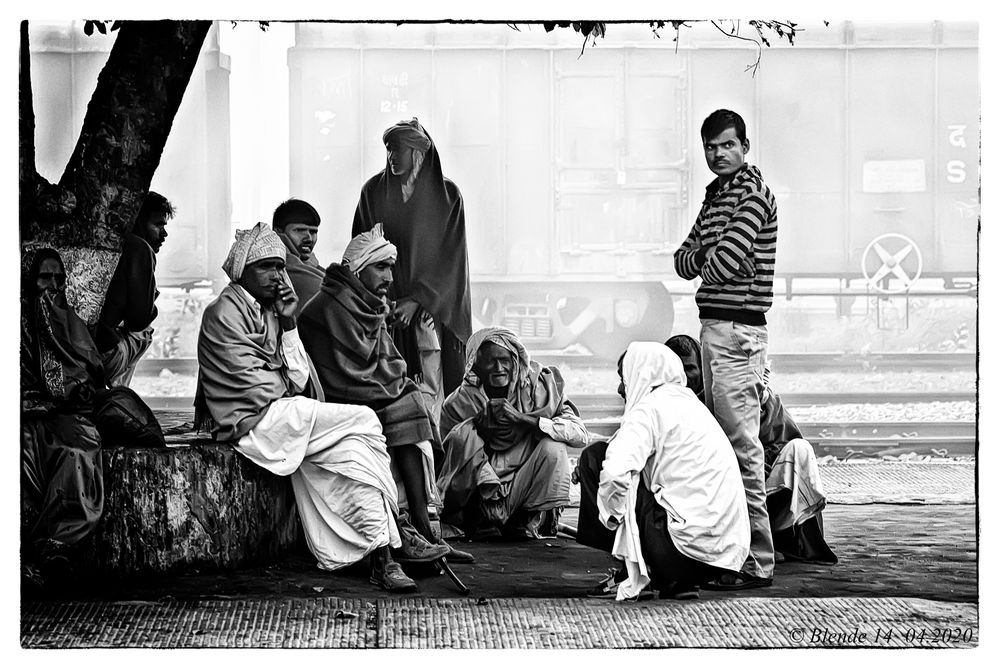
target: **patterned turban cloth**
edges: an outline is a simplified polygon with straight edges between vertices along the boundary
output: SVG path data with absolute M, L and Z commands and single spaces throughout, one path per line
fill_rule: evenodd
M 222 268 L 233 282 L 238 282 L 241 277 L 246 266 L 255 262 L 268 258 L 279 258 L 286 261 L 286 249 L 285 245 L 278 235 L 267 225 L 263 223 L 258 223 L 251 229 L 237 230 L 235 234 L 236 239 L 228 254 Z
M 357 274 L 367 266 L 384 260 L 397 258 L 397 248 L 383 236 L 383 224 L 377 223 L 371 230 L 355 236 L 349 243 L 345 250 L 342 262 L 352 273 Z

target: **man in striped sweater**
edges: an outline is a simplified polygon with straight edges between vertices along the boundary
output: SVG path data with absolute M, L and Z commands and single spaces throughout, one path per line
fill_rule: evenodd
M 717 178 L 708 185 L 702 207 L 689 235 L 673 256 L 676 273 L 684 279 L 702 279 L 695 298 L 701 321 L 702 370 L 706 403 L 728 436 L 738 459 L 747 498 L 751 528 L 750 554 L 739 574 L 731 573 L 705 586 L 726 590 L 768 586 L 772 582 L 774 550 L 766 503 L 763 445 L 759 438 L 761 398 L 765 387 L 764 375 L 768 339 L 765 314 L 772 302 L 772 287 L 777 235 L 776 203 L 758 168 L 744 162 L 750 146 L 744 121 L 736 112 L 719 109 L 708 116 L 700 128 L 706 162 Z

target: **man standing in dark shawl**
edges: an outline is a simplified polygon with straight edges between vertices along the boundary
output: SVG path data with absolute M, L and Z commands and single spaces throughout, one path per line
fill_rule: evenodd
M 406 376 L 406 364 L 394 344 L 386 322 L 390 307 L 385 297 L 392 283 L 392 273 L 397 253 L 396 248 L 384 238 L 379 224 L 374 229 L 353 238 L 345 251 L 342 264 L 332 263 L 327 270 L 323 285 L 316 297 L 301 311 L 299 328 L 306 350 L 315 366 L 317 375 L 327 401 L 364 405 L 374 410 L 381 423 L 390 455 L 394 477 L 399 484 L 399 510 L 407 509 L 412 526 L 399 515 L 401 531 L 417 531 L 432 543 L 442 542 L 434 535 L 428 512 L 428 505 L 441 506 L 435 483 L 433 444 L 439 445 L 440 439 L 425 399 L 413 380 Z M 447 559 L 456 562 L 472 562 L 472 555 L 452 548 Z
M 437 482 L 444 499 L 444 522 L 483 535 L 503 533 L 536 538 L 556 532 L 559 513 L 569 500 L 570 468 L 565 445 L 583 448 L 588 442 L 588 432 L 564 391 L 564 383 L 558 368 L 541 366 L 531 358 L 515 333 L 503 327 L 486 327 L 469 338 L 465 377 L 461 386 L 446 399 L 442 410 L 441 433 L 446 435 L 444 445 L 445 461 Z
M 398 253 L 390 299 L 396 303 L 392 317 L 401 325 L 395 329 L 395 341 L 407 364 L 408 376 L 416 380 L 433 404 L 434 416 L 438 415 L 441 401 L 460 384 L 464 373 L 465 343 L 471 333 L 469 281 L 463 202 L 457 186 L 443 175 L 438 152 L 426 130 L 414 119 L 396 124 L 385 131 L 382 138 L 387 150 L 386 168 L 367 181 L 362 188 L 353 223 L 352 237 L 371 229 L 378 223 L 383 223 L 385 237 L 397 247 Z
M 21 475 L 23 571 L 28 587 L 57 585 L 70 577 L 72 548 L 95 529 L 103 509 L 103 488 L 100 434 L 90 419 L 95 394 L 105 384 L 101 358 L 84 322 L 70 309 L 65 296 L 65 272 L 61 258 L 52 248 L 28 251 L 23 258 L 21 298 Z
M 281 203 L 275 210 L 272 217 L 272 227 L 284 243 L 288 251 L 286 259 L 286 271 L 299 300 L 299 310 L 318 292 L 323 281 L 324 272 L 313 252 L 318 238 L 318 230 L 321 220 L 318 212 L 312 205 L 303 200 L 292 198 Z

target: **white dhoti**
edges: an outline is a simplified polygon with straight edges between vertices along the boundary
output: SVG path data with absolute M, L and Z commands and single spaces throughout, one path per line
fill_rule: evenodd
M 308 543 L 321 569 L 334 570 L 354 563 L 373 551 L 387 545 L 398 547 L 401 543 L 394 517 L 398 512 L 398 498 L 390 467 L 390 461 L 379 421 L 372 410 L 363 406 L 326 403 L 303 397 L 286 397 L 272 402 L 258 424 L 238 442 L 237 450 L 250 460 L 278 475 L 291 477 L 298 510 Z
M 791 493 L 788 505 L 779 509 L 771 509 L 770 523 L 774 531 L 783 530 L 802 523 L 815 516 L 825 507 L 826 501 L 813 448 L 809 442 L 801 437 L 788 442 L 780 452 L 766 481 L 766 494 L 770 495 L 784 488 Z

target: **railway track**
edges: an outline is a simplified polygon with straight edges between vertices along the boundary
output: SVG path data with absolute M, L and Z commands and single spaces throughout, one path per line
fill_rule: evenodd
M 828 406 L 850 404 L 896 404 L 946 402 L 976 402 L 975 392 L 954 391 L 940 392 L 836 392 L 780 393 L 782 404 L 789 407 Z M 616 394 L 582 394 L 569 396 L 583 416 L 595 416 L 603 413 L 618 414 L 623 410 L 623 400 Z
M 934 421 L 904 422 L 812 422 L 797 421 L 802 434 L 813 446 L 818 456 L 831 455 L 841 458 L 860 456 L 878 457 L 914 453 L 918 455 L 971 456 L 976 455 L 977 439 L 977 427 L 974 421 L 949 422 Z M 591 405 L 580 407 L 587 429 L 596 436 L 609 437 L 618 427 L 623 407 Z M 193 418 L 193 399 L 189 397 L 146 398 L 149 404 L 162 415 L 167 414 L 182 422 Z
M 898 455 L 914 452 L 920 455 L 974 455 L 976 447 L 976 423 L 972 421 L 840 422 L 799 420 L 797 423 L 803 435 L 815 448 L 817 455 L 831 455 L 842 457 L 853 455 Z M 903 403 L 941 401 L 976 401 L 973 393 L 819 393 L 797 394 L 790 393 L 781 395 L 784 404 L 789 407 L 822 405 Z M 623 409 L 623 401 L 616 395 L 585 395 L 572 398 L 589 430 L 594 434 L 609 436 L 617 429 Z
M 772 369 L 781 373 L 822 371 L 923 370 L 971 370 L 976 368 L 977 353 L 968 351 L 961 352 L 883 353 L 862 354 L 830 352 L 798 353 L 770 353 L 769 358 Z M 569 365 L 603 367 L 615 365 L 616 360 L 602 360 L 584 354 L 564 354 L 556 352 L 544 352 L 531 355 L 543 363 L 554 364 L 565 363 Z
M 947 402 L 975 402 L 977 398 L 975 392 L 857 392 L 813 393 L 781 393 L 782 404 L 788 407 L 834 406 L 852 404 L 897 404 Z M 623 410 L 623 402 L 617 394 L 580 394 L 570 396 L 582 416 L 620 415 Z M 193 406 L 193 396 L 146 396 L 147 403 L 156 408 L 180 409 Z
M 928 353 L 876 353 L 864 355 L 859 354 L 821 353 L 773 353 L 769 356 L 773 370 L 781 373 L 825 370 L 838 371 L 905 370 L 965 370 L 976 369 L 976 352 Z M 166 370 L 176 374 L 194 375 L 197 370 L 197 358 L 145 358 L 139 362 L 135 373 L 140 376 L 156 375 Z M 561 354 L 557 352 L 539 352 L 533 356 L 546 363 L 566 363 L 571 365 L 601 367 L 613 366 L 614 361 L 600 360 L 588 355 L 578 354 Z
M 812 444 L 818 456 L 831 455 L 838 457 L 901 455 L 912 453 L 919 455 L 971 456 L 976 454 L 977 428 L 975 422 L 935 422 L 855 423 L 807 422 L 797 421 L 803 437 Z M 592 434 L 606 437 L 612 435 L 619 425 L 619 417 L 583 419 Z
M 976 443 L 976 422 L 798 422 L 804 436 L 812 443 L 818 455 L 834 455 L 838 457 L 898 455 L 914 452 L 920 454 L 975 455 Z M 893 369 L 967 369 L 974 365 L 974 354 L 886 354 L 861 358 L 828 354 L 799 354 L 774 356 L 774 367 L 780 366 L 785 373 L 790 367 L 799 371 L 824 369 L 875 369 L 879 365 Z M 937 402 L 974 402 L 978 399 L 974 390 L 941 392 L 792 392 L 780 394 L 787 407 L 928 403 Z M 573 400 L 591 432 L 608 437 L 616 429 L 623 411 L 623 401 L 615 393 L 572 395 Z M 155 376 L 168 369 L 173 374 L 194 376 L 197 369 L 196 360 L 191 358 L 144 359 L 135 373 L 139 376 Z M 158 411 L 189 411 L 193 404 L 193 397 L 145 397 L 149 405 Z M 866 360 L 871 364 L 864 368 L 860 360 Z

